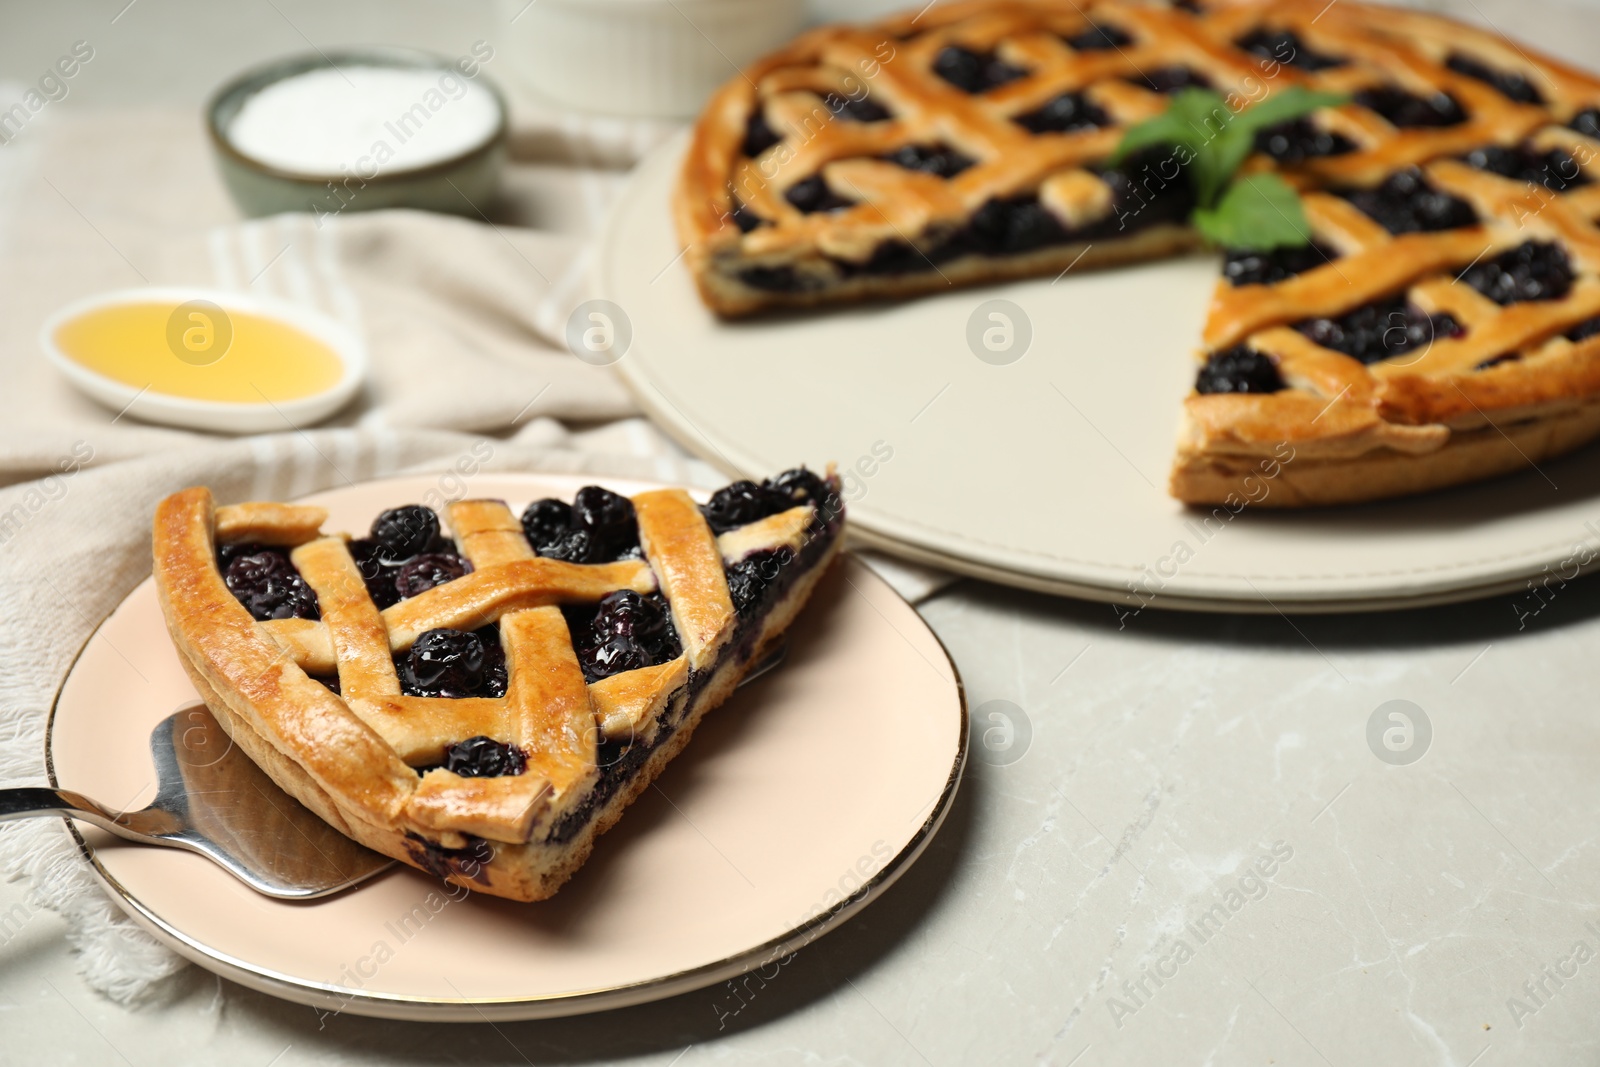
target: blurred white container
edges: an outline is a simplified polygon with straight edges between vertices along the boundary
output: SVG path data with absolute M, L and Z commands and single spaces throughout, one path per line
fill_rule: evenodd
M 815 23 L 855 23 L 871 21 L 892 14 L 920 8 L 927 0 L 809 0 L 807 6 L 810 19 Z
M 542 97 L 584 111 L 633 116 L 688 118 L 697 114 L 711 92 L 748 63 L 792 38 L 807 21 L 807 0 L 535 0 L 504 0 L 502 7 L 513 20 L 507 35 L 510 75 Z

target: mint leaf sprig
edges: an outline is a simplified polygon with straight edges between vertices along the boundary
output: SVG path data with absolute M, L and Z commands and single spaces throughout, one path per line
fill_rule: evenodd
M 1346 104 L 1348 96 L 1289 86 L 1244 111 L 1233 112 L 1218 92 L 1191 87 L 1175 94 L 1165 113 L 1129 128 L 1109 161 L 1114 165 L 1136 151 L 1157 145 L 1170 145 L 1188 175 L 1197 201 L 1189 220 L 1212 244 L 1257 251 L 1309 245 L 1310 229 L 1297 193 L 1277 174 L 1263 173 L 1235 179 L 1235 174 L 1253 150 L 1256 134 L 1264 128 L 1304 116 L 1319 108 Z

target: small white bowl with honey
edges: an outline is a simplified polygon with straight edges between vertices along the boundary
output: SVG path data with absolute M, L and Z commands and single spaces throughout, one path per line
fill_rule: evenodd
M 228 434 L 242 434 L 298 430 L 327 418 L 351 400 L 365 378 L 367 361 L 362 339 L 335 320 L 309 308 L 230 291 L 189 288 L 141 288 L 103 294 L 75 302 L 54 313 L 41 328 L 40 343 L 52 363 L 82 392 L 113 410 L 144 421 Z

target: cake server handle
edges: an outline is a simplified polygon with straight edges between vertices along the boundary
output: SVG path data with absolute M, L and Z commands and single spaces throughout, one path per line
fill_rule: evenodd
M 90 798 L 72 791 L 41 787 L 0 788 L 0 823 L 31 817 L 57 815 L 85 821 L 124 839 L 148 843 L 159 835 L 179 829 L 178 820 L 170 813 L 153 808 L 129 813 L 114 813 Z

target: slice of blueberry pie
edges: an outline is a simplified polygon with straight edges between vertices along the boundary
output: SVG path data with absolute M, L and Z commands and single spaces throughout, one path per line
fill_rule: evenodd
M 206 487 L 186 489 L 160 502 L 154 520 L 154 575 L 169 631 L 197 690 L 234 740 L 286 790 L 335 827 L 367 846 L 471 889 L 520 900 L 547 899 L 585 861 L 595 841 L 683 747 L 696 726 L 778 642 L 841 547 L 844 516 L 838 480 L 800 468 L 760 483 L 736 482 L 698 505 L 683 489 L 657 489 L 628 498 L 592 485 L 571 501 L 539 499 L 516 516 L 502 500 L 465 500 L 449 504 L 444 517 L 414 504 L 382 512 L 362 539 L 323 533 L 324 508 L 268 502 L 217 506 Z
M 723 316 L 941 291 L 949 287 L 1164 256 L 1198 245 L 1195 163 L 1162 143 L 1119 154 L 1126 131 L 1167 114 L 1170 102 L 1203 88 L 1226 102 L 1192 132 L 1209 145 L 1236 116 L 1283 98 L 1283 89 L 1331 93 L 1335 102 L 1259 126 L 1231 162 L 1244 175 L 1277 176 L 1298 194 L 1310 240 L 1223 249 L 1223 275 L 1204 328 L 1195 391 L 1186 402 L 1170 490 L 1185 503 L 1295 506 L 1367 500 L 1428 490 L 1513 470 L 1572 449 L 1600 433 L 1600 80 L 1491 33 L 1426 13 L 1326 0 L 973 0 L 927 6 L 875 25 L 812 30 L 721 88 L 694 129 L 673 205 L 686 260 L 707 305 Z

